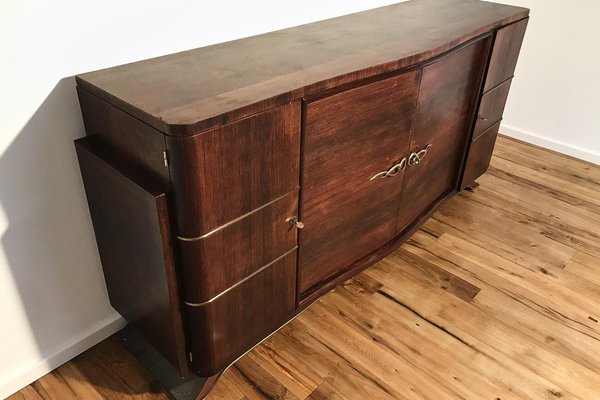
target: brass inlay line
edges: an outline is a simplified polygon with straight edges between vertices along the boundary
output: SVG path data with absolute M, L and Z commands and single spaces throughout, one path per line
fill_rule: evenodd
M 204 302 L 199 303 L 195 303 L 184 301 L 184 305 L 185 304 L 192 307 L 200 307 L 208 304 L 216 300 L 227 293 L 240 285 L 264 270 L 284 258 L 288 255 L 297 250 L 298 246 L 294 246 L 293 248 L 274 260 L 264 265 L 254 272 L 236 283 L 218 294 L 212 298 Z
M 300 188 L 296 188 L 283 195 L 253 210 L 218 227 L 207 233 L 197 237 L 186 237 L 178 235 L 177 236 L 178 239 L 184 241 L 195 241 L 203 239 L 243 219 L 254 213 L 263 209 L 273 204 L 295 192 Z

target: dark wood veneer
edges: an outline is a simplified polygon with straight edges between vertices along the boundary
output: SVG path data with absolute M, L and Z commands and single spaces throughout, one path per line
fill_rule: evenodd
M 472 142 L 464 169 L 464 175 L 462 180 L 461 189 L 471 185 L 478 178 L 486 172 L 490 164 L 494 146 L 500 126 L 500 120 L 498 122 Z
M 417 64 L 444 53 L 482 34 L 527 17 L 528 9 L 475 0 L 414 0 L 346 16 L 134 63 L 77 76 L 78 84 L 104 98 L 150 125 L 171 135 L 189 135 L 256 113 L 274 106 L 336 86 Z
M 298 188 L 300 131 L 300 103 L 295 101 L 214 130 L 190 137 L 181 138 L 167 137 L 168 150 L 171 161 L 171 172 L 177 208 L 178 235 L 191 238 L 200 236 Z
M 165 138 L 164 134 L 139 121 L 133 117 L 103 100 L 78 87 L 77 90 L 84 123 L 87 135 L 94 135 L 106 145 L 110 147 L 112 152 L 124 159 L 129 160 L 132 167 L 143 169 L 145 173 L 151 175 L 156 180 L 166 185 L 170 184 L 169 170 L 164 163 Z
M 402 187 L 403 171 L 393 177 L 370 180 L 376 174 L 390 169 L 407 155 L 411 126 L 418 93 L 420 71 L 412 71 L 401 75 L 359 87 L 318 100 L 306 103 L 306 119 L 304 131 L 301 218 L 306 227 L 301 231 L 299 263 L 300 272 L 299 289 L 301 294 L 320 282 L 338 273 L 366 253 L 375 250 L 393 237 L 395 228 L 395 217 Z
M 450 190 L 456 189 L 458 175 L 461 167 L 462 153 L 469 136 L 469 130 L 475 109 L 477 94 L 480 88 L 489 49 L 490 40 L 488 36 L 424 68 L 420 89 L 419 99 L 410 146 L 410 152 L 417 152 L 431 144 L 430 149 L 420 163 L 407 168 L 401 204 L 397 221 L 397 232 L 401 231 L 410 223 L 440 195 Z
M 500 85 L 489 91 L 483 95 L 479 108 L 476 125 L 473 134 L 473 139 L 475 139 L 499 121 L 502 117 L 509 92 L 512 80 L 510 79 Z
M 184 329 L 181 312 L 181 299 L 172 251 L 168 206 L 164 188 L 137 171 L 92 137 L 76 140 L 77 152 L 105 278 L 112 306 L 140 331 L 151 344 L 183 374 L 189 372 L 186 358 Z
M 498 30 L 496 36 L 485 85 L 484 92 L 487 92 L 508 79 L 512 78 L 516 67 L 517 61 L 529 19 L 524 19 L 513 24 Z
M 293 247 L 297 245 L 297 229 L 290 227 L 287 219 L 297 215 L 298 192 L 295 191 L 266 207 L 201 239 L 193 241 L 179 241 L 183 264 L 191 266 L 183 270 L 183 283 L 186 300 L 195 303 L 199 303 L 207 301 L 256 271 Z
M 226 366 L 278 328 L 293 316 L 296 304 L 296 253 L 295 250 L 214 301 L 199 307 L 186 307 L 190 325 L 195 327 L 195 334 L 190 337 L 192 352 L 196 355 L 191 367 L 197 374 L 208 377 L 218 373 Z
M 338 284 L 381 259 L 409 237 L 444 201 L 476 180 L 488 167 L 527 22 L 528 10 L 474 0 L 415 0 L 392 6 L 77 76 L 78 91 L 88 137 L 76 144 L 111 302 L 181 373 L 188 371 L 209 378 L 198 397 L 205 396 L 224 368 Z

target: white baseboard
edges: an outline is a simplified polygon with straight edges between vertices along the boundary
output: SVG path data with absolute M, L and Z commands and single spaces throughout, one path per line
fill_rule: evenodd
M 18 371 L 4 381 L 0 383 L 0 399 L 4 399 L 14 393 L 50 372 L 105 339 L 112 335 L 124 327 L 127 323 L 120 317 L 116 317 L 102 322 L 92 328 L 78 339 L 75 340 L 72 344 L 48 357 L 41 359 Z
M 568 143 L 553 139 L 540 135 L 528 132 L 502 124 L 500 129 L 500 133 L 513 138 L 561 153 L 589 162 L 600 165 L 600 153 L 588 150 Z

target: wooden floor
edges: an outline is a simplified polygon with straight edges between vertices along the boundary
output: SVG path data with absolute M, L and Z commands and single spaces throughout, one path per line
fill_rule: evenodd
M 224 375 L 208 398 L 233 400 L 274 398 L 281 399 L 502 399 L 600 399 L 600 166 L 595 166 L 504 138 L 498 142 L 492 164 L 475 193 L 464 192 L 447 203 L 413 238 L 387 258 L 324 297 L 286 327 L 237 362 Z M 18 399 L 166 399 L 159 385 L 111 338 L 9 398 Z

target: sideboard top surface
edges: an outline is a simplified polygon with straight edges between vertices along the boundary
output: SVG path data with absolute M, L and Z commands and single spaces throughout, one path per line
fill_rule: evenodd
M 77 75 L 78 85 L 168 135 L 181 136 L 194 134 L 304 96 L 357 80 L 406 67 L 428 60 L 493 29 L 527 17 L 529 9 L 473 0 L 412 0 L 406 2 L 309 24 L 88 73 Z

